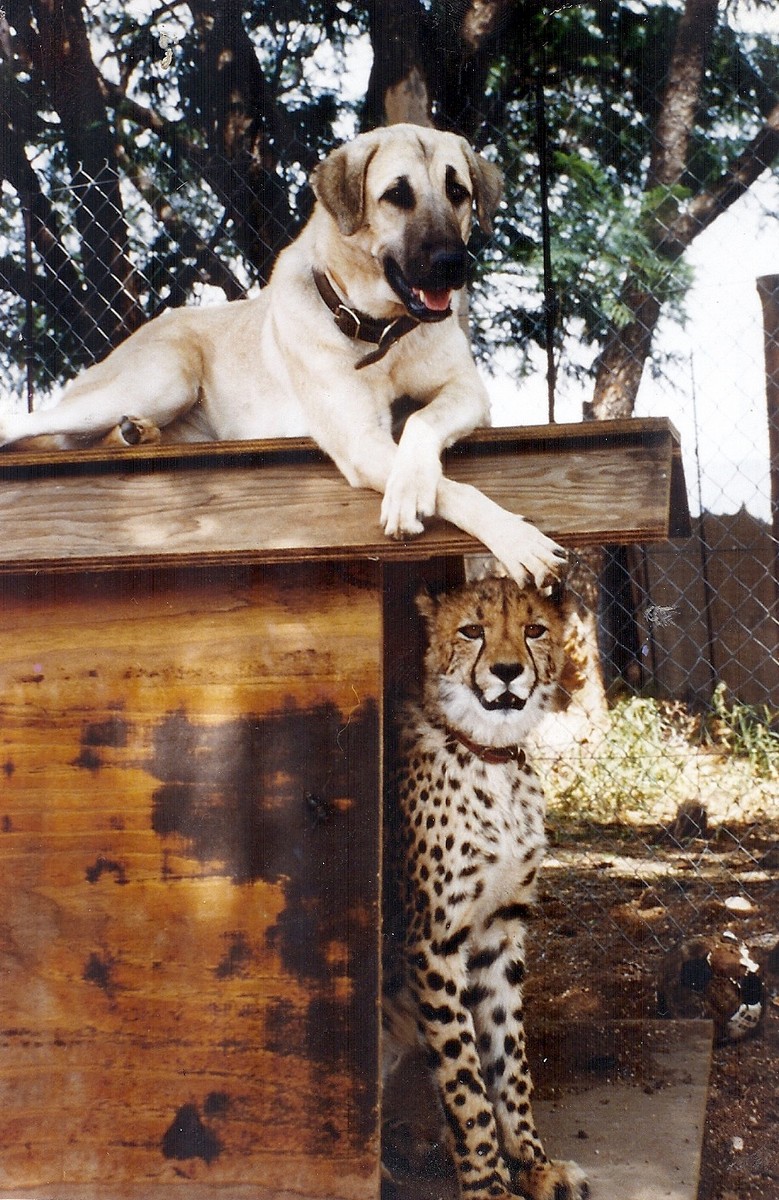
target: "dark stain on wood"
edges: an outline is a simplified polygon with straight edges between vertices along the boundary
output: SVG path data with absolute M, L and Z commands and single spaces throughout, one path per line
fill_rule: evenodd
M 309 984 L 310 998 L 302 1009 L 276 1002 L 267 1010 L 267 1050 L 304 1055 L 321 1075 L 323 1087 L 310 1090 L 313 1107 L 322 1099 L 321 1129 L 327 1120 L 328 1077 L 345 1069 L 352 1083 L 352 1110 L 357 1136 L 369 1136 L 374 1120 L 369 1073 L 364 1070 L 375 1048 L 377 979 L 375 929 L 378 882 L 374 866 L 378 811 L 374 765 L 377 760 L 379 725 L 377 704 L 371 699 L 345 718 L 333 704 L 325 703 L 306 711 L 293 708 L 263 716 L 251 715 L 215 725 L 196 724 L 183 711 L 167 714 L 154 733 L 154 754 L 145 768 L 163 782 L 153 797 L 152 828 L 162 840 L 183 839 L 189 853 L 204 865 L 219 866 L 237 886 L 262 881 L 282 886 L 286 906 L 265 934 L 267 947 L 279 954 L 285 969 Z M 223 980 L 246 968 L 250 948 L 234 940 L 216 971 Z M 326 821 L 313 821 L 307 797 L 313 795 L 327 812 Z M 369 890 L 353 881 L 371 879 Z M 337 986 L 346 974 L 350 988 Z
M 208 1165 L 219 1156 L 222 1150 L 222 1146 L 217 1136 L 202 1122 L 197 1106 L 192 1103 L 186 1103 L 178 1110 L 173 1121 L 163 1136 L 161 1147 L 163 1155 L 168 1159 L 183 1160 L 202 1158 Z
M 85 965 L 82 977 L 85 982 L 92 983 L 102 990 L 109 994 L 113 991 L 112 976 L 113 961 L 108 957 L 104 957 L 96 953 L 91 953 Z
M 223 957 L 214 970 L 217 979 L 227 979 L 246 975 L 252 958 L 251 948 L 248 941 L 242 932 L 225 934 L 229 944 Z
M 203 863 L 219 862 L 235 883 L 275 882 L 295 871 L 302 858 L 310 856 L 310 836 L 333 826 L 324 836 L 328 842 L 340 839 L 350 822 L 346 804 L 333 822 L 318 822 L 315 832 L 303 798 L 314 793 L 329 810 L 335 797 L 358 800 L 365 792 L 366 781 L 360 773 L 378 743 L 378 715 L 373 701 L 354 712 L 347 721 L 334 705 L 327 703 L 306 711 L 293 708 L 263 716 L 250 715 L 213 725 L 192 723 L 185 712 L 169 713 L 154 731 L 154 752 L 145 768 L 163 784 L 154 793 L 152 827 L 161 838 L 181 837 L 194 857 Z
M 119 862 L 100 855 L 91 866 L 86 867 L 85 876 L 87 882 L 94 884 L 105 874 L 113 875 L 116 883 L 123 886 L 128 882 L 124 865 Z
M 72 765 L 92 771 L 99 771 L 104 764 L 102 758 L 95 751 L 92 747 L 82 745 L 80 752 L 76 758 L 72 761 Z
M 230 1097 L 228 1093 L 219 1091 L 209 1092 L 204 1101 L 203 1108 L 206 1116 L 223 1116 L 227 1113 L 230 1106 Z
M 82 747 L 102 747 L 123 748 L 128 744 L 130 729 L 129 723 L 116 715 L 106 720 L 87 724 L 82 732 L 81 741 Z

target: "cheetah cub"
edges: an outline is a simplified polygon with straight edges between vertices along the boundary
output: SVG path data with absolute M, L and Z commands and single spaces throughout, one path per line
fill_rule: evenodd
M 534 897 L 534 885 L 544 849 L 544 802 L 541 787 L 521 748 L 526 734 L 553 702 L 564 659 L 565 610 L 563 597 L 548 598 L 504 578 L 489 578 L 433 600 L 424 595 L 417 601 L 428 631 L 422 700 L 405 708 L 398 731 L 397 767 L 386 806 L 384 1045 L 385 1080 L 410 1048 L 421 1043 L 433 1072 L 446 1121 L 446 1138 L 464 1200 L 485 1200 L 520 1195 L 536 1200 L 584 1200 L 590 1190 L 577 1164 L 548 1160 L 530 1112 L 532 1084 L 526 1057 L 522 999 L 524 924 Z

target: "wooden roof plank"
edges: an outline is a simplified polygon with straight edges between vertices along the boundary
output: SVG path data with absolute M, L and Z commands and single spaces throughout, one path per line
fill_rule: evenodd
M 90 450 L 72 454 L 6 455 L 0 462 L 0 570 L 53 569 L 77 570 L 131 566 L 322 559 L 417 559 L 478 550 L 478 542 L 440 520 L 431 521 L 422 537 L 405 543 L 386 540 L 379 525 L 379 498 L 374 492 L 350 489 L 335 468 L 307 439 L 268 443 L 235 443 L 110 452 Z M 677 510 L 680 503 L 678 438 L 668 421 L 649 420 L 479 431 L 446 454 L 446 471 L 453 478 L 473 484 L 511 511 L 520 512 L 567 546 L 665 539 L 674 524 L 671 518 L 672 474 Z

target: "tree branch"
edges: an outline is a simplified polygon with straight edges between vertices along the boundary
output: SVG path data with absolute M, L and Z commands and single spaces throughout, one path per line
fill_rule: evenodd
M 100 85 L 107 104 L 113 108 L 117 117 L 128 119 L 141 128 L 153 133 L 178 155 L 202 173 L 207 169 L 210 158 L 209 152 L 185 136 L 182 131 L 185 126 L 183 121 L 171 121 L 162 117 L 153 110 L 145 107 L 128 96 L 120 86 L 101 76 Z
M 779 104 L 776 104 L 762 128 L 712 187 L 694 197 L 686 208 L 668 227 L 658 245 L 658 250 L 668 256 L 677 257 L 695 238 L 749 189 L 759 177 L 779 156 Z
M 117 152 L 118 160 L 128 177 L 154 213 L 156 218 L 178 244 L 182 253 L 189 257 L 196 256 L 197 275 L 202 271 L 207 273 L 209 282 L 222 288 L 228 301 L 245 298 L 246 290 L 216 254 L 212 246 L 205 243 L 196 230 L 172 207 L 168 198 L 146 171 L 133 161 L 125 146 L 119 146 Z

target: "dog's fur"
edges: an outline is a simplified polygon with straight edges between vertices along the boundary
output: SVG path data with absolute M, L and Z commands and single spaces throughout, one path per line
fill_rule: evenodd
M 0 416 L 0 446 L 43 435 L 65 448 L 99 440 L 122 444 L 122 423 L 131 413 L 135 439 L 177 441 L 253 439 L 308 435 L 332 458 L 352 487 L 369 487 L 383 494 L 381 521 L 388 536 L 402 538 L 420 533 L 423 519 L 436 513 L 480 539 L 520 582 L 530 575 L 540 587 L 560 573 L 565 553 L 535 527 L 498 506 L 475 489 L 444 478 L 439 458 L 443 449 L 489 419 L 488 397 L 475 369 L 466 337 L 454 314 L 441 318 L 466 281 L 466 249 L 474 203 L 480 225 L 488 231 L 502 191 L 499 171 L 456 135 L 400 124 L 361 135 L 327 156 L 311 177 L 317 203 L 302 233 L 279 257 L 269 284 L 253 300 L 171 311 L 145 325 L 101 362 L 78 376 L 52 410 Z M 313 270 L 321 271 L 347 306 L 378 319 L 413 315 L 421 320 L 377 362 L 355 369 L 371 348 L 339 331 L 315 284 Z M 423 406 L 409 417 L 398 445 L 391 438 L 390 404 L 400 396 L 411 396 Z

